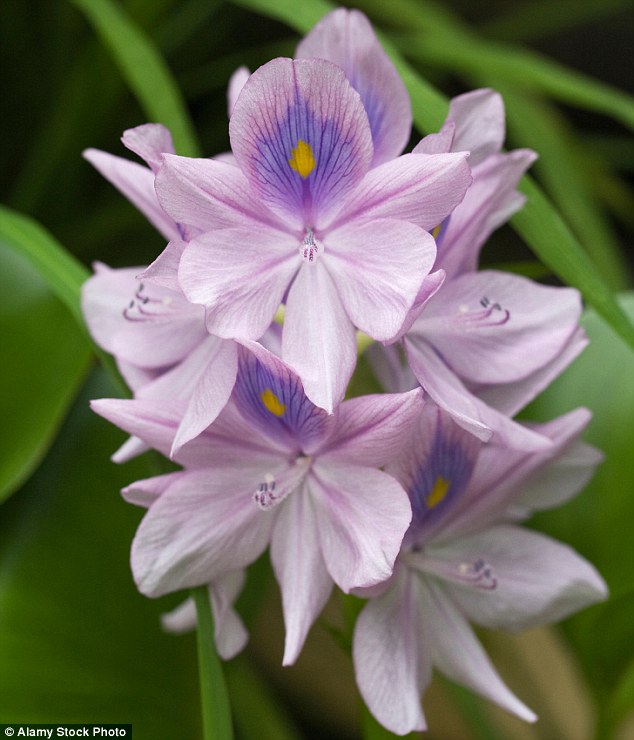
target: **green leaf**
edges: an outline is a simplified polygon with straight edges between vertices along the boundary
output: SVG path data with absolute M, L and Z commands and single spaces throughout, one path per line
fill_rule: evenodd
M 611 116 L 630 128 L 634 128 L 634 98 L 621 91 L 524 48 L 482 39 L 458 18 L 430 0 L 395 0 L 381 8 L 378 0 L 365 0 L 364 6 L 376 9 L 380 17 L 389 13 L 399 27 L 408 30 L 392 36 L 400 51 L 411 59 L 465 75 L 489 75 L 516 85 L 526 90 L 540 91 L 559 101 Z
M 506 104 L 508 125 L 515 142 L 534 148 L 540 155 L 534 167 L 567 222 L 574 231 L 577 238 L 594 261 L 598 271 L 613 290 L 620 290 L 629 287 L 627 262 L 621 253 L 620 246 L 591 189 L 596 173 L 592 173 L 592 180 L 587 166 L 588 154 L 584 152 L 574 133 L 555 109 L 544 102 L 521 94 L 509 85 L 496 85 Z
M 0 416 L 3 420 L 3 439 L 0 460 L 0 501 L 12 494 L 34 471 L 52 442 L 87 372 L 90 350 L 88 341 L 62 303 L 52 294 L 43 280 L 24 257 L 8 248 L 3 239 L 6 232 L 0 228 L 0 334 L 2 341 Z
M 197 623 L 198 663 L 199 671 L 204 736 L 204 740 L 232 740 L 233 732 L 229 699 L 220 660 L 216 652 L 214 634 L 214 622 L 207 587 L 203 586 L 191 590 L 196 607 Z
M 81 286 L 91 273 L 67 251 L 41 226 L 30 218 L 0 205 L 0 239 L 7 247 L 24 256 L 32 265 L 46 282 L 55 295 L 63 302 L 82 327 L 83 319 L 80 306 L 80 294 Z
M 580 290 L 586 300 L 591 303 L 604 320 L 627 342 L 634 348 L 634 324 L 616 301 L 612 292 L 600 275 L 591 260 L 542 191 L 529 177 L 525 176 L 521 181 L 520 190 L 527 195 L 527 202 L 523 209 L 513 216 L 511 224 L 545 265 L 549 266 L 563 281 Z
M 148 474 L 141 459 L 121 467 L 113 465 L 107 457 L 123 441 L 124 435 L 88 409 L 89 398 L 113 395 L 113 390 L 100 373 L 82 394 L 45 462 L 21 492 L 4 504 L 0 526 L 0 722 L 58 722 L 133 723 L 136 737 L 163 740 L 200 737 L 199 711 L 196 686 L 195 647 L 191 637 L 174 637 L 161 632 L 158 614 L 175 604 L 155 603 L 138 594 L 132 582 L 128 563 L 130 544 L 142 512 L 122 501 L 118 492 L 123 485 Z
M 610 714 L 615 724 L 622 718 L 624 718 L 634 711 L 634 659 L 631 659 L 627 668 L 623 673 L 618 684 L 611 703 L 609 707 Z
M 245 655 L 241 655 L 225 665 L 225 672 L 234 708 L 234 720 L 241 740 L 301 740 L 302 735 L 280 699 L 274 692 L 268 680 L 255 668 L 253 661 L 249 661 Z
M 589 310 L 581 321 L 590 339 L 590 345 L 576 361 L 528 410 L 528 417 L 546 420 L 580 405 L 588 407 L 593 413 L 593 419 L 583 438 L 603 451 L 605 458 L 589 485 L 575 499 L 559 509 L 542 513 L 534 518 L 536 526 L 555 537 L 569 543 L 590 560 L 607 581 L 611 596 L 606 603 L 598 605 L 570 620 L 567 631 L 584 663 L 588 677 L 598 695 L 610 699 L 617 676 L 631 657 L 634 617 L 634 550 L 631 546 L 631 524 L 634 519 L 634 467 L 631 462 L 634 445 L 634 356 L 610 332 L 595 311 Z M 634 318 L 634 292 L 622 296 L 620 303 L 629 316 Z
M 121 7 L 112 0 L 69 0 L 83 12 L 111 53 L 123 76 L 150 120 L 164 124 L 171 130 L 177 151 L 184 155 L 195 156 L 200 153 L 197 139 L 180 92 L 168 68 L 156 47 L 140 27 L 129 18 Z

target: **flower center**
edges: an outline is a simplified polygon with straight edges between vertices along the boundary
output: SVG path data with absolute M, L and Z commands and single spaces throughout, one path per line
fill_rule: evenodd
M 254 502 L 264 511 L 271 509 L 283 501 L 286 497 L 300 486 L 309 470 L 312 463 L 312 457 L 303 455 L 296 458 L 292 466 L 281 473 L 277 478 L 270 472 L 266 472 L 253 495 Z
M 132 299 L 122 312 L 125 319 L 132 322 L 145 321 L 149 321 L 165 317 L 166 315 L 174 313 L 173 298 L 167 295 L 161 299 L 152 298 L 146 293 L 144 284 L 140 283 Z
M 317 260 L 321 252 L 323 255 L 323 245 L 315 237 L 312 228 L 307 228 L 305 236 L 299 249 L 302 259 L 306 262 L 311 263 Z
M 492 567 L 483 557 L 477 557 L 471 562 L 465 561 L 457 563 L 426 553 L 424 548 L 419 547 L 407 552 L 401 553 L 400 557 L 408 566 L 418 571 L 431 574 L 435 576 L 460 585 L 473 587 L 482 590 L 492 591 L 498 587 L 498 580 Z

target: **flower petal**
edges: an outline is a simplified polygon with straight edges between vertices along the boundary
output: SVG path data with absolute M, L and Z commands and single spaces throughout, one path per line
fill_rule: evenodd
M 450 103 L 447 119 L 455 124 L 455 131 L 452 151 L 470 151 L 470 163 L 472 167 L 478 164 L 491 155 L 500 151 L 504 142 L 505 134 L 505 112 L 502 96 L 492 89 L 484 88 L 469 92 L 453 98 Z
M 180 239 L 175 239 L 170 241 L 163 251 L 139 276 L 139 279 L 148 280 L 155 284 L 180 292 L 182 292 L 178 281 L 178 268 L 182 254 L 186 246 L 186 242 Z
M 407 335 L 405 342 L 409 364 L 419 382 L 437 404 L 451 415 L 458 424 L 486 443 L 495 433 L 509 448 L 524 450 L 542 450 L 551 446 L 550 440 L 531 429 L 516 422 L 492 408 L 487 406 L 469 391 L 460 380 L 427 343 Z
M 253 467 L 255 471 L 267 472 L 271 456 L 277 456 L 281 461 L 287 458 L 287 450 L 269 442 L 242 417 L 230 401 L 211 427 L 179 450 L 175 457 L 175 461 L 189 468 L 229 465 Z M 91 401 L 91 408 L 97 413 L 129 433 L 138 437 L 168 458 L 178 428 L 184 414 L 184 403 L 175 401 L 136 399 L 132 400 L 114 399 L 103 399 Z
M 228 116 L 230 119 L 231 116 L 239 95 L 250 75 L 250 70 L 245 66 L 243 65 L 234 71 L 229 81 L 227 92 L 227 108 Z
M 396 69 L 379 42 L 370 23 L 364 14 L 354 9 L 338 8 L 324 17 L 299 44 L 295 56 L 299 58 L 322 58 L 334 63 L 343 69 L 352 87 L 359 93 L 369 119 L 374 147 L 373 167 L 400 155 L 408 141 L 412 122 L 411 106 L 408 93 Z
M 303 263 L 288 293 L 282 345 L 282 357 L 301 378 L 306 395 L 313 403 L 331 413 L 343 397 L 356 363 L 356 339 L 354 329 L 341 302 L 336 286 L 323 264 L 324 260 L 320 259 L 314 263 Z
M 216 159 L 190 158 L 171 155 L 165 155 L 163 164 L 156 178 L 155 188 L 158 199 L 165 211 L 178 222 L 194 228 L 201 232 L 234 227 L 245 227 L 255 230 L 263 224 L 273 226 L 281 224 L 274 215 L 262 206 L 242 172 L 233 164 Z
M 130 503 L 147 508 L 159 498 L 181 474 L 180 472 L 174 472 L 138 481 L 129 485 L 121 491 L 123 498 Z
M 514 416 L 548 386 L 554 379 L 560 375 L 587 346 L 589 341 L 582 327 L 577 327 L 564 347 L 552 360 L 530 375 L 517 382 L 494 385 L 483 385 L 474 389 L 475 394 L 488 405 L 495 408 L 508 416 Z
M 335 416 L 336 422 L 333 433 L 319 451 L 320 458 L 359 465 L 367 465 L 373 467 L 382 467 L 397 455 L 411 435 L 413 425 L 423 409 L 424 404 L 421 388 L 406 393 L 369 395 L 345 401 L 339 406 Z
M 304 486 L 289 496 L 281 507 L 272 536 L 271 547 L 271 559 L 282 594 L 286 633 L 283 666 L 292 665 L 298 657 L 310 628 L 327 602 L 332 590 L 332 580 L 325 566 L 320 547 L 315 517 L 309 493 Z
M 121 139 L 125 146 L 144 160 L 155 174 L 162 166 L 163 154 L 175 154 L 175 149 L 170 131 L 165 126 L 155 123 L 148 123 L 126 130 Z
M 411 223 L 389 219 L 374 219 L 364 223 L 349 223 L 327 235 L 324 241 L 328 269 L 336 285 L 342 302 L 350 319 L 357 327 L 376 340 L 383 341 L 391 340 L 400 330 L 417 296 L 423 282 L 433 265 L 436 254 L 435 242 L 431 235 Z
M 511 525 L 499 525 L 470 536 L 460 537 L 443 546 L 428 547 L 428 551 L 433 557 L 449 561 L 457 565 L 484 560 L 490 567 L 496 582 L 495 588 L 488 590 L 453 583 L 446 586 L 452 597 L 469 618 L 479 624 L 490 628 L 522 629 L 558 621 L 580 609 L 605 598 L 607 591 L 605 584 L 593 566 L 576 554 L 572 549 L 541 534 Z
M 472 180 L 465 153 L 432 155 L 420 154 L 406 154 L 371 170 L 346 200 L 332 224 L 332 228 L 355 219 L 392 218 L 409 221 L 429 232 L 441 223 L 462 200 Z
M 249 423 L 270 439 L 283 444 L 286 448 L 311 454 L 330 431 L 332 419 L 327 412 L 313 404 L 304 393 L 300 379 L 284 362 L 256 342 L 245 342 L 239 352 L 239 368 L 234 391 L 233 399 L 240 412 Z
M 274 519 L 270 512 L 262 512 L 253 501 L 254 482 L 252 470 L 235 468 L 229 469 L 216 468 L 184 472 L 151 507 L 139 526 L 132 545 L 131 564 L 137 586 L 143 594 L 154 597 L 184 588 L 206 584 L 250 564 L 262 553 L 269 541 Z
M 519 149 L 508 153 L 493 154 L 483 163 L 472 169 L 473 182 L 467 191 L 464 199 L 451 214 L 446 229 L 439 242 L 437 267 L 442 267 L 451 277 L 476 270 L 481 248 L 493 231 L 503 224 L 524 205 L 525 197 L 517 191 L 517 185 L 521 177 L 536 159 L 536 154 L 529 149 Z
M 239 165 L 264 203 L 294 229 L 302 229 L 307 226 L 318 228 L 323 220 L 340 207 L 342 198 L 357 184 L 367 170 L 372 156 L 371 134 L 367 116 L 358 94 L 352 89 L 341 68 L 324 60 L 303 59 L 295 60 L 278 58 L 260 67 L 247 81 L 232 113 L 229 129 L 232 149 Z
M 214 620 L 214 633 L 217 652 L 223 660 L 229 660 L 239 653 L 244 647 L 248 639 L 248 634 L 240 617 L 233 607 L 233 603 L 241 590 L 245 579 L 244 571 L 236 571 L 216 581 L 207 587 Z M 197 621 L 196 608 L 193 599 L 189 598 L 175 609 L 169 613 L 162 615 L 161 624 L 166 631 L 179 634 L 196 628 Z
M 516 445 L 513 449 L 507 444 L 503 436 L 499 435 L 481 448 L 468 489 L 460 500 L 449 521 L 445 522 L 442 529 L 443 540 L 477 532 L 502 519 L 516 518 L 523 504 L 515 505 L 518 500 L 526 502 L 523 492 L 526 487 L 533 487 L 541 480 L 548 484 L 550 466 L 557 465 L 561 455 L 573 445 L 589 421 L 590 415 L 586 409 L 577 409 L 546 424 L 532 425 L 531 432 L 546 441 L 548 446 L 533 450 Z M 538 496 L 537 502 L 543 497 L 547 499 L 558 494 L 545 492 Z M 580 478 L 575 475 L 566 485 L 565 491 L 575 480 L 579 482 Z
M 352 589 L 371 586 L 390 577 L 405 532 L 411 520 L 411 508 L 405 491 L 392 477 L 381 471 L 337 462 L 317 459 L 307 478 L 313 500 L 322 552 L 328 571 L 333 579 L 345 593 Z
M 444 270 L 439 270 L 429 274 L 425 277 L 412 306 L 407 315 L 397 335 L 390 340 L 390 343 L 395 342 L 403 338 L 410 330 L 424 309 L 427 303 L 438 291 L 443 285 L 446 275 Z
M 434 666 L 450 679 L 470 688 L 481 695 L 528 722 L 533 722 L 537 719 L 536 715 L 517 698 L 504 684 L 490 662 L 485 652 L 464 617 L 437 585 L 427 582 L 425 585 L 428 596 L 425 602 L 425 610 L 426 624 L 432 649 Z
M 402 346 L 395 344 L 384 346 L 379 343 L 374 343 L 366 350 L 365 354 L 373 373 L 381 385 L 384 391 L 389 393 L 404 392 L 420 387 L 418 382 L 403 357 Z
M 298 244 L 293 237 L 262 227 L 257 234 L 242 228 L 224 229 L 203 234 L 193 239 L 188 245 L 181 258 L 179 269 L 179 279 L 184 292 L 191 302 L 205 305 L 207 329 L 210 333 L 227 338 L 257 339 L 264 334 L 280 304 L 300 261 L 297 252 Z
M 432 668 L 430 642 L 427 632 L 426 623 L 419 601 L 420 596 L 417 579 L 409 574 L 404 568 L 393 577 L 391 587 L 380 597 L 370 600 L 357 619 L 353 639 L 353 657 L 357 684 L 366 705 L 376 719 L 391 732 L 401 735 L 414 731 L 427 729 L 421 706 L 421 694 L 430 683 Z
M 446 282 L 428 303 L 409 333 L 420 333 L 436 350 L 459 377 L 473 383 L 491 384 L 513 382 L 524 378 L 551 362 L 563 349 L 574 332 L 581 312 L 580 296 L 575 289 L 544 286 L 520 276 L 488 270 L 464 275 Z
M 235 342 L 208 335 L 183 361 L 151 383 L 140 389 L 136 395 L 138 398 L 178 400 L 186 403 L 186 410 L 177 430 L 170 456 L 175 455 L 182 446 L 199 434 L 213 422 L 229 400 L 235 382 L 237 371 L 237 347 Z
M 419 341 L 416 336 L 408 335 L 405 339 L 405 347 L 409 365 L 418 381 L 435 402 L 439 406 L 452 415 L 458 424 L 481 440 L 487 442 L 491 437 L 493 432 L 481 419 L 480 409 L 476 399 L 472 397 L 464 386 L 444 364 L 431 347 L 425 341 Z
M 204 323 L 204 313 L 201 307 L 190 304 L 182 294 L 156 285 L 146 285 L 136 278 L 142 268 L 111 269 L 104 265 L 97 263 L 95 275 L 85 282 L 82 288 L 82 309 L 92 336 L 98 344 L 121 360 L 142 368 L 164 368 L 181 360 L 208 335 Z
M 445 121 L 439 132 L 429 134 L 419 141 L 412 151 L 412 153 L 435 154 L 447 153 L 451 151 L 455 132 L 455 123 L 451 121 Z
M 386 471 L 400 482 L 408 493 L 412 507 L 412 521 L 405 540 L 414 547 L 422 544 L 433 535 L 434 531 L 442 529 L 443 522 L 452 517 L 457 505 L 470 487 L 471 476 L 482 446 L 480 440 L 459 426 L 445 413 L 432 402 L 428 402 L 413 424 L 409 437 L 386 466 Z
M 179 231 L 176 223 L 162 208 L 158 202 L 154 187 L 155 179 L 154 173 L 149 169 L 135 162 L 91 148 L 84 151 L 82 156 L 89 162 L 133 204 L 167 240 L 179 238 Z
M 116 451 L 111 456 L 111 460 L 118 464 L 124 463 L 149 450 L 149 446 L 137 437 L 132 436 Z

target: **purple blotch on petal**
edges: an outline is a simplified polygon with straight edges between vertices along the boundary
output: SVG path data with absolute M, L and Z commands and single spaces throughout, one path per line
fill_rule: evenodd
M 233 399 L 242 415 L 259 429 L 266 437 L 298 452 L 325 434 L 328 414 L 306 398 L 300 379 L 279 361 L 271 356 L 271 361 L 266 364 L 246 349 L 241 347 L 239 353 L 239 369 L 233 393 Z
M 478 454 L 479 444 L 471 435 L 466 434 L 447 416 L 438 409 L 434 409 L 437 418 L 430 448 L 427 454 L 417 461 L 414 475 L 408 491 L 412 508 L 412 523 L 406 537 L 407 543 L 414 548 L 420 545 L 431 524 L 436 522 L 453 508 L 468 486 Z
M 302 229 L 318 225 L 320 216 L 338 209 L 344 195 L 350 191 L 367 171 L 372 154 L 371 135 L 367 116 L 358 95 L 351 87 L 341 69 L 323 60 L 301 60 L 277 59 L 260 68 L 249 79 L 234 109 L 230 125 L 231 141 L 236 160 L 267 206 L 288 220 L 289 227 Z

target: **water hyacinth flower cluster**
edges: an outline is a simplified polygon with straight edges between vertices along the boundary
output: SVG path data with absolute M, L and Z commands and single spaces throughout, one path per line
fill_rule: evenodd
M 299 44 L 294 59 L 274 59 L 254 72 L 238 70 L 229 86 L 231 152 L 209 159 L 179 157 L 165 128 L 151 123 L 126 132 L 122 142 L 148 166 L 92 149 L 84 156 L 144 213 L 169 243 L 151 266 L 115 270 L 99 263 L 83 291 L 83 309 L 92 335 L 115 359 L 135 398 L 93 401 L 93 409 L 132 435 L 114 457 L 121 462 L 152 447 L 176 462 L 181 470 L 130 484 L 122 495 L 147 510 L 132 544 L 131 569 L 140 592 L 152 597 L 197 586 L 209 587 L 218 653 L 226 659 L 241 651 L 249 636 L 232 605 L 243 586 L 245 570 L 268 549 L 281 592 L 286 633 L 283 665 L 296 661 L 310 629 L 336 587 L 367 599 L 353 633 L 353 657 L 359 692 L 377 720 L 397 735 L 426 728 L 421 700 L 434 668 L 529 722 L 536 716 L 507 688 L 486 655 L 470 624 L 515 629 L 553 622 L 606 596 L 604 583 L 593 567 L 570 549 L 521 525 L 531 512 L 559 505 L 582 489 L 601 456 L 579 438 L 590 417 L 582 408 L 541 426 L 517 421 L 513 417 L 577 356 L 587 342 L 578 324 L 581 300 L 574 289 L 540 285 L 520 276 L 477 268 L 482 244 L 524 203 L 516 184 L 536 157 L 531 150 L 504 151 L 504 107 L 498 93 L 480 89 L 452 99 L 444 126 L 403 155 L 412 124 L 408 93 L 363 13 L 340 9 L 326 16 Z M 365 336 L 368 358 L 385 392 L 343 400 L 357 361 L 357 337 Z M 191 601 L 165 619 L 176 630 L 196 623 Z

